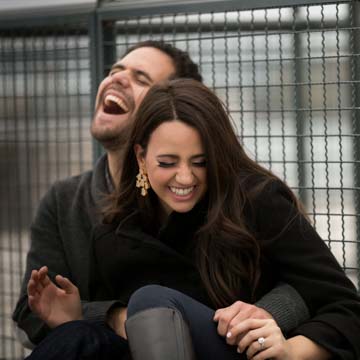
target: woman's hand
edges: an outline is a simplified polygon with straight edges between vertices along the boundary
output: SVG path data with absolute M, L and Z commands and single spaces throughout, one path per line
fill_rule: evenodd
M 48 268 L 44 266 L 38 270 L 33 270 L 27 286 L 28 302 L 30 309 L 50 327 L 53 328 L 64 323 L 69 321 L 82 319 L 82 313 L 80 295 L 77 287 L 70 282 L 67 278 L 57 275 L 55 279 L 59 287 L 52 282 L 48 275 Z
M 239 352 L 246 352 L 248 359 L 255 360 L 273 359 L 280 360 L 294 360 L 295 358 L 291 357 L 292 346 L 284 337 L 280 329 L 270 314 L 262 308 L 241 301 L 237 301 L 229 307 L 216 310 L 213 320 L 218 322 L 218 331 L 219 335 L 226 337 L 226 342 L 230 345 L 237 346 Z
M 282 360 L 293 360 L 291 345 L 284 337 L 280 329 L 274 320 L 270 319 L 247 319 L 231 328 L 227 334 L 227 339 L 237 342 L 237 349 L 240 354 L 246 352 L 246 355 L 249 360 L 263 360 L 267 359 Z
M 213 320 L 219 323 L 217 329 L 219 335 L 224 337 L 228 334 L 229 330 L 238 324 L 242 323 L 245 319 L 273 319 L 270 313 L 263 309 L 251 304 L 241 301 L 237 301 L 231 305 L 225 308 L 218 309 L 215 313 Z M 227 338 L 227 343 L 231 345 L 237 344 L 236 340 Z

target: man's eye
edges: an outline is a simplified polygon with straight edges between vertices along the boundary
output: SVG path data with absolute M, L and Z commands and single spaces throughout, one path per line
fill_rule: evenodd
M 168 168 L 173 166 L 176 164 L 173 162 L 161 162 L 159 161 L 158 165 L 159 167 Z
M 138 78 L 137 81 L 138 83 L 144 86 L 149 86 L 148 80 L 140 78 Z

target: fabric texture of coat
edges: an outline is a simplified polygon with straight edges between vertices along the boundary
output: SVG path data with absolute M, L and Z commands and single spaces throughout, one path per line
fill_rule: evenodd
M 27 302 L 27 284 L 33 269 L 38 269 L 42 266 L 47 265 L 49 269 L 49 274 L 52 279 L 58 274 L 68 277 L 79 289 L 81 295 L 84 318 L 90 320 L 104 320 L 107 312 L 115 301 L 89 302 L 89 265 L 92 229 L 100 221 L 100 204 L 103 196 L 109 192 L 105 176 L 107 163 L 107 158 L 104 154 L 96 163 L 93 171 L 88 171 L 80 175 L 56 182 L 44 196 L 38 208 L 37 213 L 31 227 L 31 243 L 27 258 L 26 269 L 22 284 L 20 296 L 13 314 L 13 318 L 21 332 L 19 336 L 24 345 L 30 347 L 40 341 L 50 330 L 30 309 Z

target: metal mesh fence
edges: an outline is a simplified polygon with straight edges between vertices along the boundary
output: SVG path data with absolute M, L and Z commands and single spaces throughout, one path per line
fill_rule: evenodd
M 0 226 L 0 359 L 23 358 L 23 351 L 14 338 L 14 331 L 10 316 L 18 296 L 21 279 L 25 266 L 25 258 L 29 243 L 29 226 L 40 198 L 55 180 L 79 173 L 92 165 L 92 145 L 88 130 L 90 117 L 90 93 L 89 38 L 83 26 L 77 28 L 14 30 L 1 32 L 0 43 L 0 190 L 1 205 Z
M 356 43 L 359 38 L 359 27 L 355 24 L 356 10 L 354 5 L 337 3 L 328 5 L 267 9 L 189 14 L 157 15 L 126 18 L 114 24 L 115 35 L 113 42 L 106 38 L 105 47 L 116 47 L 116 55 L 121 54 L 129 45 L 149 38 L 162 39 L 190 52 L 193 59 L 200 64 L 205 83 L 214 89 L 229 109 L 240 138 L 250 155 L 282 178 L 298 193 L 305 205 L 316 229 L 327 243 L 351 278 L 357 285 L 359 257 L 358 247 L 359 191 L 357 176 L 359 168 L 359 155 L 357 151 L 359 136 L 356 113 L 359 106 L 356 92 L 359 82 L 357 70 L 358 54 Z M 105 67 L 111 67 L 111 61 Z
M 3 30 L 0 40 L 0 191 L 2 208 L 0 224 L 0 358 L 20 358 L 24 353 L 14 339 L 10 315 L 17 297 L 29 242 L 28 227 L 40 198 L 52 182 L 91 167 L 92 159 L 92 146 L 88 129 L 91 118 L 91 94 L 95 90 L 90 88 L 91 69 L 98 69 L 99 73 L 106 72 L 129 45 L 145 39 L 163 39 L 189 52 L 194 60 L 200 64 L 205 83 L 214 89 L 229 109 L 240 139 L 251 156 L 287 181 L 301 198 L 316 228 L 355 284 L 359 282 L 359 170 L 360 154 L 358 117 L 359 113 L 359 70 L 360 18 L 358 5 L 354 2 L 300 6 L 265 9 L 178 13 L 164 13 L 159 6 L 159 14 L 134 16 L 132 11 L 113 11 L 110 18 L 100 12 L 96 31 L 88 32 L 86 25 L 82 25 L 52 29 L 31 29 L 31 31 Z M 90 51 L 90 42 L 95 42 L 98 54 L 95 58 Z M 90 68 L 90 61 L 97 63 Z

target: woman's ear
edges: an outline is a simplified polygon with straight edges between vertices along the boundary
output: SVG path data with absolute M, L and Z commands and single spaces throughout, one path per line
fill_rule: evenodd
M 144 157 L 145 152 L 141 145 L 137 144 L 134 145 L 134 150 L 136 157 L 139 169 L 144 167 L 145 160 Z

